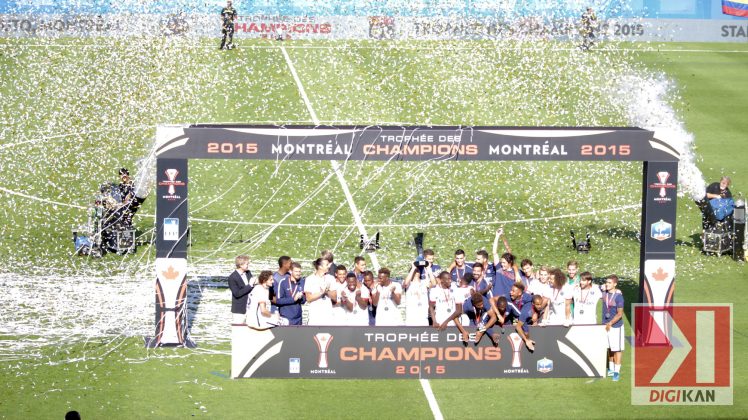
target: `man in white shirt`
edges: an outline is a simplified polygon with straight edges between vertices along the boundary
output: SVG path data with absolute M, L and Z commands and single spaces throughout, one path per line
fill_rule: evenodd
M 344 309 L 346 313 L 346 325 L 351 326 L 368 326 L 369 322 L 368 307 L 370 296 L 367 288 L 357 281 L 357 275 L 353 272 L 347 274 L 346 279 L 346 286 L 338 292 L 338 298 L 341 305 Z
M 566 284 L 567 278 L 565 274 L 558 268 L 552 270 L 550 274 L 551 288 L 548 293 L 549 308 L 546 312 L 546 324 L 551 325 L 563 325 L 568 327 L 571 322 L 571 304 L 573 297 L 573 288 Z
M 431 286 L 436 285 L 436 281 L 431 270 L 426 270 L 426 280 L 420 278 L 415 262 L 413 263 L 410 271 L 403 282 L 403 287 L 406 291 L 406 295 L 405 326 L 429 326 L 429 299 L 428 294 Z
M 390 270 L 383 267 L 378 272 L 379 283 L 374 290 L 372 296 L 372 304 L 377 307 L 375 326 L 399 326 L 403 325 L 402 317 L 397 306 L 400 304 L 402 295 L 402 286 L 398 283 L 392 282 L 390 278 Z
M 541 266 L 537 273 L 537 278 L 533 279 L 529 279 L 529 284 L 526 290 L 529 294 L 535 295 L 546 296 L 548 293 L 550 288 L 549 281 L 549 269 L 545 266 Z
M 593 287 L 592 282 L 592 275 L 588 272 L 583 272 L 580 276 L 580 285 L 574 286 L 573 293 L 574 306 L 573 325 L 587 325 L 598 324 L 597 319 L 597 307 L 598 303 L 602 297 L 602 291 L 597 287 Z
M 309 310 L 308 325 L 333 325 L 332 300 L 336 298 L 336 292 L 332 290 L 335 280 L 331 275 L 327 274 L 330 266 L 330 261 L 323 258 L 319 258 L 313 262 L 315 273 L 305 278 L 304 290 Z
M 333 323 L 328 325 L 347 325 L 347 319 L 348 315 L 339 298 L 341 293 L 347 286 L 346 280 L 347 268 L 342 265 L 337 265 L 335 271 L 335 281 L 331 289 L 336 293 L 336 298 L 333 302 L 332 316 L 331 321 Z
M 461 303 L 457 303 L 452 288 L 451 276 L 449 272 L 443 271 L 438 275 L 439 284 L 430 290 L 430 311 L 434 327 L 439 330 L 443 330 L 448 326 L 455 326 L 455 319 L 462 313 Z M 459 312 L 457 310 L 459 304 Z

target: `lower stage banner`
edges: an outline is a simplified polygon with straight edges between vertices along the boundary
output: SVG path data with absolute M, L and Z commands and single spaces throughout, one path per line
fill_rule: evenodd
M 485 335 L 476 347 L 473 334 L 466 344 L 455 326 L 442 331 L 426 327 L 281 327 L 259 331 L 242 324 L 233 324 L 232 329 L 232 378 L 359 378 L 366 379 L 389 378 L 474 378 L 525 377 L 535 378 L 550 377 L 604 377 L 606 365 L 607 336 L 603 325 L 530 327 L 530 337 L 535 343 L 535 351 L 530 351 L 512 327 L 494 328 L 498 347 Z

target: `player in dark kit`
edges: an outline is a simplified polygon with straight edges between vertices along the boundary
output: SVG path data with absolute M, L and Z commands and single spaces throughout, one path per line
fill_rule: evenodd
M 227 0 L 227 6 L 221 10 L 222 26 L 222 30 L 223 36 L 220 48 L 221 50 L 225 49 L 233 49 L 234 47 L 233 41 L 234 29 L 234 25 L 237 15 L 236 9 L 232 8 L 232 0 Z
M 592 47 L 595 41 L 595 31 L 598 27 L 597 17 L 594 11 L 591 7 L 588 7 L 581 17 L 581 27 L 580 32 L 583 38 L 582 43 L 580 46 L 581 49 L 587 51 Z

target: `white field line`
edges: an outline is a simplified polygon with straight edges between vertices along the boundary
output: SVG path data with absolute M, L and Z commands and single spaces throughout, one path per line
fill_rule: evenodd
M 356 218 L 356 225 L 361 221 L 362 226 L 380 228 L 433 227 L 476 226 L 496 224 L 502 224 L 542 222 L 547 221 L 609 213 L 632 209 L 641 207 L 641 204 L 637 203 L 607 209 L 561 215 L 519 219 L 488 221 L 478 221 L 443 223 L 380 224 L 362 224 L 360 216 Z M 282 223 L 290 215 L 286 215 L 280 222 L 251 222 L 209 219 L 190 217 L 191 221 L 210 223 L 257 226 L 270 226 L 274 229 L 278 227 L 318 227 L 349 228 L 351 224 L 314 224 Z M 0 187 L 0 191 L 12 195 L 18 196 L 32 200 L 60 206 L 80 209 L 84 209 L 88 207 L 59 202 L 38 197 Z M 143 218 L 153 218 L 156 216 L 149 214 L 137 214 L 136 217 Z M 298 210 L 294 209 L 292 213 Z
M 354 221 L 361 235 L 367 239 L 369 238 L 359 212 L 351 194 L 347 183 L 344 177 L 338 162 L 333 160 L 331 165 L 339 181 L 354 218 Z M 286 51 L 285 46 L 281 45 L 280 49 L 295 81 L 302 98 L 315 125 L 319 125 L 320 122 L 311 104 L 291 59 Z M 379 265 L 378 258 L 375 251 L 369 254 L 374 270 L 379 270 Z
M 478 48 L 474 45 L 461 46 L 457 45 L 443 46 L 423 45 L 401 45 L 383 42 L 378 44 L 360 45 L 287 45 L 280 48 L 295 49 L 341 49 L 345 50 L 354 49 L 412 50 L 424 50 L 428 51 L 449 49 L 450 50 L 472 50 L 493 47 L 502 50 L 537 50 L 539 48 L 516 46 L 499 47 L 499 42 L 489 43 L 482 43 Z M 644 48 L 602 48 L 595 51 L 652 52 L 656 53 L 667 52 L 748 54 L 748 50 L 693 49 L 661 48 L 651 46 Z M 112 48 L 108 45 L 60 44 L 35 44 L 13 45 L 7 44 L 0 44 L 0 49 L 7 48 L 27 47 L 32 48 Z M 248 45 L 246 46 L 236 46 L 235 49 L 256 50 L 267 50 L 278 49 L 277 45 Z M 202 45 L 183 45 L 168 47 L 176 49 L 198 49 L 213 50 L 214 46 Z M 575 46 L 568 48 L 552 48 L 551 51 L 579 51 Z M 412 40 L 416 42 L 427 42 L 433 40 Z M 527 43 L 531 45 L 536 43 Z
M 14 143 L 10 143 L 0 144 L 0 150 L 9 148 L 25 144 L 34 143 L 44 140 L 63 138 L 77 136 L 81 136 L 87 134 L 123 131 L 152 129 L 152 126 L 138 125 L 139 126 L 121 127 L 116 127 L 94 130 L 88 130 L 77 132 L 60 134 L 48 136 L 43 136 Z
M 426 379 L 420 379 L 419 381 L 427 400 L 430 407 L 435 420 L 443 420 L 443 416 L 441 412 L 432 390 L 429 381 Z
M 331 165 L 337 176 L 343 190 L 357 226 L 360 233 L 365 238 L 369 238 L 359 212 L 356 206 L 345 179 L 337 161 L 331 161 Z M 315 112 L 313 109 L 293 64 L 284 46 L 281 46 L 281 50 L 289 67 L 297 85 L 301 95 L 315 124 L 319 125 L 319 121 Z M 425 394 L 435 420 L 443 420 L 443 416 L 440 411 L 437 403 L 430 386 L 429 381 L 421 378 L 420 382 Z M 370 256 L 374 270 L 379 270 L 379 265 L 376 253 L 372 252 Z

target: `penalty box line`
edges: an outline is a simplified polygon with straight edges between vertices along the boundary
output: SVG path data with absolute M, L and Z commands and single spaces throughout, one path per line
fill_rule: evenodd
M 336 160 L 330 161 L 332 168 L 336 175 L 343 191 L 353 216 L 356 225 L 361 235 L 368 240 L 369 236 L 360 214 L 354 201 L 351 193 L 340 166 Z M 284 46 L 279 46 L 282 53 L 296 84 L 303 101 L 315 125 L 320 125 L 320 122 L 315 111 L 312 106 L 307 94 L 294 65 Z M 369 254 L 374 269 L 378 271 L 379 267 L 378 258 L 375 251 Z

